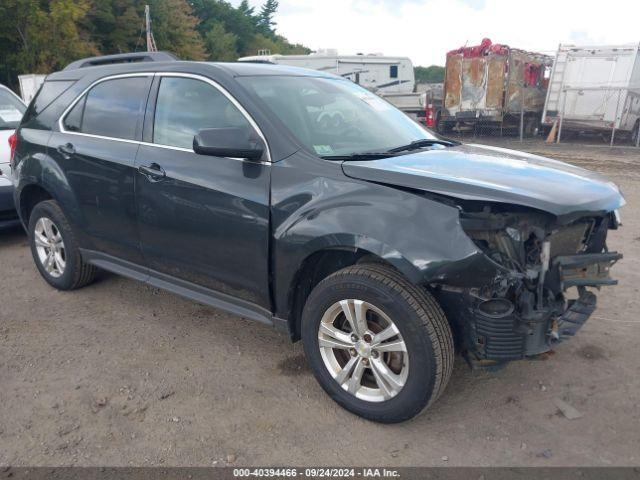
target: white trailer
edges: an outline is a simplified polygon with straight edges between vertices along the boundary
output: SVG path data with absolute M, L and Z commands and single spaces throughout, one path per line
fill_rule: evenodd
M 550 78 L 542 121 L 543 125 L 550 127 L 557 121 L 561 131 L 602 131 L 611 132 L 612 138 L 615 132 L 619 131 L 634 135 L 636 141 L 640 127 L 640 44 L 614 46 L 586 46 L 560 45 Z
M 46 75 L 40 74 L 26 74 L 24 75 L 19 75 L 18 79 L 19 79 L 21 97 L 27 105 L 35 95 L 43 82 L 45 81 Z
M 388 57 L 380 54 L 358 55 L 338 55 L 337 50 L 321 50 L 321 51 L 307 55 L 294 55 L 266 54 L 239 58 L 240 62 L 254 62 L 280 64 L 299 67 L 328 72 L 347 78 L 364 87 L 378 94 L 393 93 L 410 93 L 414 91 L 415 79 L 413 65 L 410 59 L 406 57 Z

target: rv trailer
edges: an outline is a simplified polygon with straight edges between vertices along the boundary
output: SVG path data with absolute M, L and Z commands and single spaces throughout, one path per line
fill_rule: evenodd
M 524 135 L 531 135 L 536 132 L 544 105 L 548 76 L 552 62 L 552 57 L 537 53 L 511 48 L 506 45 L 494 44 L 488 39 L 484 39 L 480 45 L 471 47 L 463 47 L 446 53 L 444 107 L 437 121 L 438 132 L 449 133 L 455 126 L 459 129 L 474 128 L 478 126 L 501 128 L 518 128 L 523 119 Z
M 640 44 L 615 46 L 586 46 L 560 45 L 551 75 L 542 120 L 543 125 L 548 129 L 555 123 L 561 124 L 560 131 L 585 132 L 622 132 L 632 136 L 636 144 L 640 127 Z
M 18 76 L 21 96 L 24 102 L 28 104 L 36 94 L 47 75 L 41 74 L 25 74 Z
M 338 55 L 337 50 L 328 49 L 307 55 L 295 55 L 265 54 L 240 58 L 239 62 L 269 63 L 293 66 L 322 71 L 335 74 L 351 80 L 377 94 L 396 93 L 413 93 L 415 81 L 413 65 L 410 59 L 406 57 L 389 57 L 378 54 Z

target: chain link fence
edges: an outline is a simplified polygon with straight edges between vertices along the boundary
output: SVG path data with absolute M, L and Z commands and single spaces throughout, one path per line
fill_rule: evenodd
M 598 146 L 640 147 L 640 90 L 613 87 L 599 88 L 568 88 L 563 88 L 559 111 L 543 112 L 542 105 L 535 109 L 526 106 L 526 102 L 519 101 L 517 107 L 505 112 L 468 111 L 460 112 L 454 117 L 448 116 L 444 109 L 439 112 L 433 128 L 444 136 L 465 141 L 474 141 L 484 138 L 501 138 L 524 141 L 535 139 L 541 139 L 551 143 L 567 143 Z M 520 99 L 525 98 L 526 93 L 521 90 Z

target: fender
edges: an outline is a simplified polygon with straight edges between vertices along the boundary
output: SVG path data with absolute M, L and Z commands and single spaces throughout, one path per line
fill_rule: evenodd
M 302 156 L 296 155 L 275 164 L 272 171 L 272 216 L 273 254 L 272 263 L 275 310 L 279 316 L 285 314 L 288 296 L 299 270 L 309 256 L 324 250 L 335 249 L 361 249 L 374 254 L 394 266 L 415 284 L 437 283 L 464 286 L 470 282 L 476 283 L 495 277 L 496 267 L 479 249 L 462 229 L 457 208 L 438 202 L 418 193 L 347 177 L 342 172 L 340 163 L 304 158 L 306 169 L 289 167 L 302 160 Z

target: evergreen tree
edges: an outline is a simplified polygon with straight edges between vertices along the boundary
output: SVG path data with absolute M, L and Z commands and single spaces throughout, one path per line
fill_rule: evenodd
M 215 61 L 234 61 L 238 59 L 237 45 L 237 36 L 234 34 L 226 31 L 222 23 L 215 23 L 212 28 L 207 34 L 205 38 L 205 46 L 210 60 Z
M 269 35 L 273 35 L 275 32 L 275 28 L 276 22 L 274 21 L 274 17 L 277 11 L 279 4 L 277 0 L 266 0 L 261 9 L 259 16 L 259 25 L 262 29 L 262 33 Z
M 244 15 L 248 17 L 252 17 L 254 15 L 255 9 L 254 7 L 250 7 L 248 0 L 242 0 L 242 1 L 238 7 L 238 11 Z

